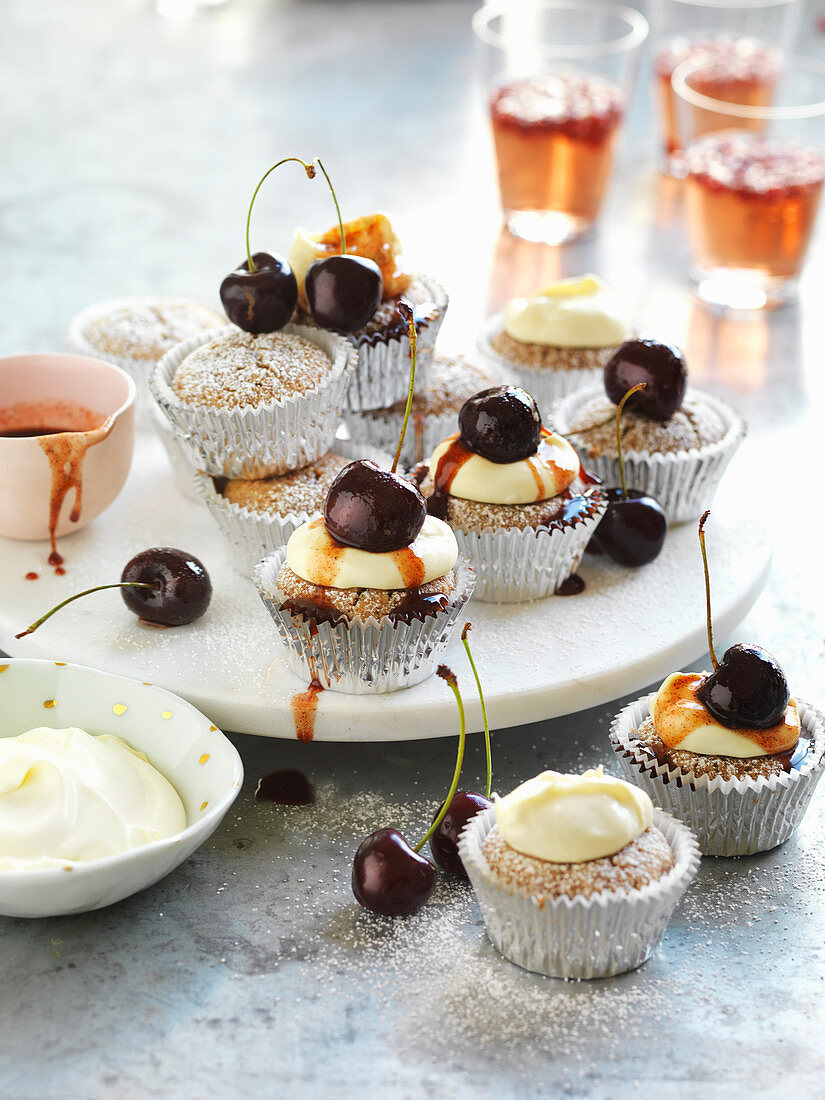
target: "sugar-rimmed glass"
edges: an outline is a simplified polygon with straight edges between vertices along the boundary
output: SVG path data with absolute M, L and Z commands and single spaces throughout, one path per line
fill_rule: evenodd
M 473 29 L 484 49 L 484 75 L 494 140 L 505 223 L 510 232 L 523 239 L 555 244 L 583 235 L 596 220 L 611 173 L 617 136 L 635 85 L 640 49 L 648 34 L 648 23 L 639 11 L 603 0 L 527 0 L 519 4 L 498 0 L 482 7 L 473 17 Z
M 812 233 L 825 178 L 825 62 L 789 56 L 778 77 L 772 105 L 763 107 L 714 99 L 702 93 L 704 73 L 702 58 L 684 62 L 674 70 L 672 79 L 685 145 L 682 170 L 685 182 L 685 206 L 694 280 L 700 298 L 710 303 L 731 308 L 771 308 L 795 297 L 798 278 Z
M 772 100 L 785 49 L 790 45 L 799 20 L 800 0 L 653 0 L 651 11 L 654 98 L 656 102 L 661 130 L 662 171 L 678 174 L 682 141 L 679 129 L 678 111 L 671 80 L 674 69 L 683 62 L 703 58 L 706 63 L 703 93 L 713 98 L 767 107 Z

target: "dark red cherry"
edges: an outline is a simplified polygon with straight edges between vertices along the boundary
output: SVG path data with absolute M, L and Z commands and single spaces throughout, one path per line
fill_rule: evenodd
M 685 361 L 678 348 L 646 338 L 638 338 L 621 343 L 604 368 L 604 383 L 606 394 L 617 406 L 628 390 L 639 383 L 645 383 L 646 388 L 631 398 L 633 410 L 640 411 L 656 421 L 666 421 L 680 408 L 684 395 L 687 377 Z
M 716 670 L 705 678 L 695 694 L 712 715 L 726 727 L 768 729 L 779 724 L 783 719 L 790 695 L 785 675 L 775 658 L 762 647 L 751 644 L 736 644 L 726 651 Z
M 353 332 L 363 327 L 373 316 L 382 300 L 383 284 L 381 272 L 377 264 L 368 258 L 350 254 L 344 254 L 313 261 L 307 270 L 305 281 L 305 291 L 312 317 L 322 327 L 343 332 Z
M 360 460 L 346 465 L 332 482 L 325 505 L 325 524 L 332 537 L 347 546 L 374 552 L 389 552 L 409 545 L 419 533 L 426 518 L 426 501 L 417 488 L 400 476 L 383 469 L 372 461 Z
M 201 562 L 191 554 L 177 549 L 161 547 L 146 550 L 138 554 L 128 562 L 122 573 L 121 582 L 152 584 L 153 588 L 122 588 L 121 593 L 126 606 L 144 621 L 158 625 L 175 626 L 188 624 L 203 615 L 210 602 L 212 587 L 207 571 Z
M 647 564 L 656 558 L 662 549 L 668 529 L 667 516 L 658 501 L 638 490 L 628 489 L 626 498 L 620 487 L 607 489 L 608 506 L 591 539 L 597 548 L 619 563 L 628 566 L 637 566 Z
M 247 259 L 224 279 L 220 288 L 220 295 L 226 314 L 232 322 L 245 331 L 254 334 L 277 331 L 288 323 L 294 311 L 298 294 L 297 282 L 289 264 L 282 256 L 259 252 L 252 255 L 256 270 L 250 273 Z
M 541 416 L 535 399 L 521 387 L 499 386 L 482 391 L 467 400 L 459 412 L 459 423 L 461 438 L 472 451 L 495 463 L 502 464 L 519 461 L 535 454 L 541 437 Z
M 455 793 L 445 814 L 429 841 L 432 858 L 439 869 L 466 878 L 467 875 L 458 851 L 458 841 L 461 833 L 469 820 L 491 805 L 490 800 L 478 793 L 460 790 Z M 437 817 L 443 802 L 433 816 L 433 821 Z
M 396 829 L 384 828 L 371 833 L 359 846 L 353 861 L 352 887 L 355 898 L 363 907 L 377 914 L 389 916 L 401 916 L 409 914 L 423 906 L 432 894 L 437 878 L 436 869 L 429 860 L 413 851 L 405 838 Z

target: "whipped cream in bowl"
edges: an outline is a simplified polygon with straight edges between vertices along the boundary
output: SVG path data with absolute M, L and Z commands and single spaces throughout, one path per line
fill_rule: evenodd
M 149 684 L 61 662 L 15 658 L 0 666 L 0 915 L 23 917 L 53 916 L 101 909 L 153 884 L 180 864 L 212 834 L 240 791 L 244 771 L 236 750 L 211 720 L 174 694 Z

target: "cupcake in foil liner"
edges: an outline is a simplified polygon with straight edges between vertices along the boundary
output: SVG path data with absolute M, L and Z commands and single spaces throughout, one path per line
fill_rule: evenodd
M 585 498 L 589 503 L 580 514 L 559 523 L 539 527 L 486 529 L 476 532 L 453 528 L 460 552 L 474 563 L 478 577 L 474 598 L 482 602 L 497 603 L 515 603 L 543 598 L 552 595 L 563 581 L 576 571 L 587 544 L 607 508 L 606 499 L 601 493 Z
M 388 408 L 408 395 L 411 351 L 409 337 L 403 332 L 387 337 L 375 334 L 357 339 L 354 335 L 350 338 L 357 354 L 357 367 L 346 395 L 346 409 L 356 411 Z M 424 385 L 433 355 L 437 336 L 445 315 L 449 299 L 446 290 L 435 280 L 427 276 L 417 276 L 418 281 L 424 285 L 433 308 L 425 312 L 416 306 L 417 334 L 416 383 L 418 388 Z
M 294 530 L 319 513 L 295 512 L 276 513 L 259 511 L 230 501 L 219 491 L 212 476 L 200 471 L 191 471 L 190 476 L 194 498 L 202 501 L 227 541 L 234 567 L 247 578 L 251 577 L 257 564 L 276 549 L 285 546 Z M 330 451 L 348 459 L 370 459 L 385 467 L 391 466 L 392 457 L 383 452 L 355 444 L 349 440 L 336 439 Z
M 771 778 L 708 778 L 658 762 L 640 748 L 634 733 L 649 714 L 649 697 L 645 696 L 627 705 L 613 720 L 609 736 L 627 780 L 646 791 L 654 803 L 683 820 L 697 835 L 703 855 L 728 856 L 746 855 L 768 850 L 785 842 L 798 828 L 822 774 L 825 754 L 825 728 L 821 714 L 812 706 L 798 701 L 802 731 L 813 741 L 811 751 L 799 767 Z
M 746 423 L 726 404 L 703 392 L 702 397 L 720 416 L 727 427 L 722 440 L 686 451 L 652 453 L 623 450 L 626 482 L 629 488 L 638 489 L 655 498 L 662 506 L 671 525 L 697 519 L 709 506 L 727 467 L 746 434 Z M 573 416 L 583 404 L 602 391 L 597 388 L 589 388 L 559 400 L 551 411 L 550 418 L 557 431 L 576 439 L 576 434 L 569 431 Z M 587 469 L 609 486 L 621 484 L 618 459 L 607 455 L 589 457 L 582 448 L 580 452 Z
M 349 621 L 336 623 L 310 620 L 280 608 L 285 597 L 277 585 L 278 574 L 286 559 L 286 550 L 284 546 L 258 564 L 253 579 L 262 600 L 272 616 L 285 647 L 287 664 L 296 675 L 305 681 L 316 680 L 325 688 L 352 694 L 388 693 L 417 684 L 434 673 L 474 587 L 475 575 L 471 565 L 459 557 L 455 567 L 456 585 L 447 608 L 408 623 L 387 618 Z
M 600 384 L 603 378 L 603 366 L 616 349 L 612 346 L 605 349 L 594 348 L 580 349 L 584 355 L 593 357 L 595 365 L 589 368 L 567 367 L 534 367 L 508 357 L 494 347 L 493 340 L 503 329 L 503 314 L 499 313 L 490 318 L 481 329 L 476 341 L 476 349 L 483 360 L 499 370 L 513 375 L 520 386 L 528 391 L 536 400 L 544 420 L 555 428 L 550 416 L 551 406 L 560 399 L 585 387 Z M 562 354 L 572 349 L 559 349 Z
M 683 823 L 656 808 L 652 823 L 663 833 L 673 853 L 674 867 L 658 880 L 635 891 L 611 890 L 588 897 L 539 898 L 497 879 L 483 853 L 484 844 L 496 821 L 493 806 L 471 818 L 459 839 L 459 853 L 481 907 L 487 933 L 497 950 L 508 960 L 525 969 L 553 977 L 576 980 L 602 978 L 630 971 L 642 965 L 658 946 L 671 915 L 695 875 L 699 862 L 699 850 L 693 834 Z
M 174 483 L 178 491 L 189 500 L 197 501 L 200 497 L 195 483 L 199 474 L 189 459 L 172 427 L 154 403 L 151 410 L 151 422 L 167 456 L 171 469 Z
M 231 326 L 202 338 L 193 338 L 175 347 L 155 367 L 150 378 L 150 390 L 161 412 L 173 427 L 185 453 L 195 467 L 214 476 L 255 478 L 282 474 L 308 464 L 329 450 L 338 427 L 344 396 L 355 367 L 354 353 L 350 344 L 340 336 L 315 327 L 288 324 L 280 332 L 301 337 L 320 347 L 333 361 L 332 373 L 314 389 L 260 405 L 219 408 L 185 403 L 173 392 L 171 382 L 179 365 L 192 351 L 213 339 L 230 335 L 240 331 Z
M 183 329 L 192 333 L 195 328 L 199 328 L 201 337 L 210 338 L 220 332 L 226 323 L 225 317 L 199 302 L 177 297 L 152 296 L 124 298 L 94 304 L 84 309 L 72 319 L 66 337 L 67 344 L 77 353 L 91 358 L 104 360 L 120 367 L 132 378 L 136 386 L 136 423 L 139 430 L 153 430 L 155 405 L 149 388 L 149 376 L 162 355 L 160 351 L 155 355 L 150 354 L 150 348 L 143 357 L 121 354 L 115 343 L 107 347 L 104 341 L 91 339 L 94 326 L 103 325 L 120 315 L 133 311 L 141 312 L 159 308 L 178 308 L 194 313 L 191 322 Z M 199 325 L 194 318 L 202 315 L 203 323 Z

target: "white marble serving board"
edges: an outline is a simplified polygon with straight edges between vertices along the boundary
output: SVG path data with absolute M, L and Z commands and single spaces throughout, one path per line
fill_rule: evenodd
M 273 737 L 295 737 L 290 699 L 307 686 L 285 667 L 280 640 L 251 583 L 234 571 L 220 534 L 205 509 L 177 492 L 160 442 L 148 435 L 141 435 L 127 486 L 110 509 L 85 529 L 61 541 L 68 572 L 60 578 L 47 566 L 48 545 L 0 539 L 0 646 L 7 654 L 69 661 L 159 684 L 187 699 L 224 729 Z M 510 727 L 572 713 L 637 690 L 701 656 L 706 649 L 703 578 L 695 524 L 673 528 L 658 560 L 642 569 L 626 569 L 600 558 L 586 557 L 581 571 L 588 588 L 577 597 L 554 597 L 530 604 L 497 606 L 471 602 L 472 642 L 493 728 Z M 179 546 L 202 559 L 212 576 L 214 595 L 207 614 L 191 626 L 165 630 L 142 626 L 125 607 L 117 591 L 99 592 L 64 609 L 34 634 L 17 642 L 13 636 L 54 604 L 79 589 L 119 579 L 124 564 L 138 551 L 156 545 Z M 456 702 L 446 684 L 434 677 L 421 685 L 389 695 L 349 696 L 327 690 L 320 696 L 315 731 L 316 741 L 394 741 L 450 735 L 457 731 Z M 716 632 L 720 640 L 744 617 L 764 585 L 770 566 L 770 543 L 763 523 L 754 520 L 739 488 L 744 482 L 744 463 L 735 461 L 719 494 L 709 534 Z M 482 728 L 470 670 L 457 634 L 444 659 L 458 674 L 468 708 L 469 729 Z M 40 574 L 36 582 L 23 579 L 29 570 Z

